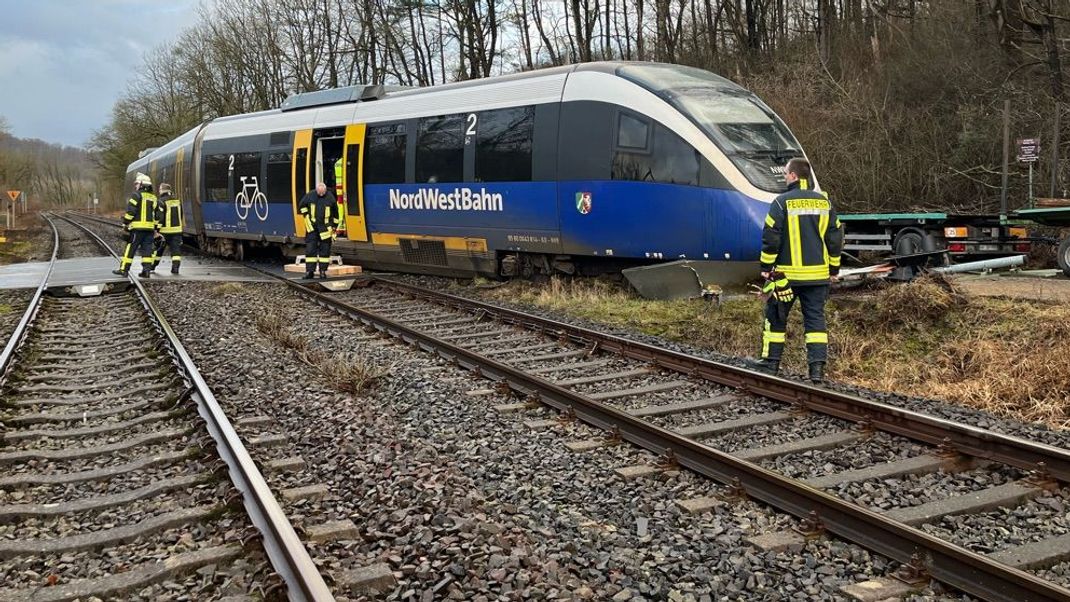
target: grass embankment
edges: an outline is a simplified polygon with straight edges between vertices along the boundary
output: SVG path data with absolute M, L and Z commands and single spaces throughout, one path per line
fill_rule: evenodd
M 1070 359 L 1066 345 L 1070 338 L 1070 306 L 987 298 L 968 298 L 943 281 L 923 280 L 909 284 L 888 286 L 875 292 L 834 297 L 827 306 L 832 360 L 827 374 L 833 380 L 905 395 L 935 398 L 991 411 L 996 414 L 1063 427 L 1070 426 Z M 700 300 L 672 301 L 646 301 L 618 284 L 599 280 L 554 280 L 547 284 L 513 283 L 483 292 L 487 299 L 529 304 L 710 349 L 727 355 L 755 357 L 759 351 L 762 323 L 761 304 L 755 299 L 725 301 L 719 306 Z M 784 368 L 800 374 L 805 368 L 800 311 L 793 307 Z

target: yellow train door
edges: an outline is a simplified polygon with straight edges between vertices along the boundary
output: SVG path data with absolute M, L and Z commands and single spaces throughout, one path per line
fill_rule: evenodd
M 346 202 L 346 221 L 347 239 L 356 241 L 365 242 L 369 240 L 364 210 L 362 178 L 363 168 L 363 144 L 366 126 L 362 124 L 354 124 L 346 127 L 345 140 L 343 155 L 345 170 L 343 181 L 343 191 Z
M 309 180 L 309 168 L 310 150 L 312 138 L 312 129 L 295 131 L 292 164 L 292 203 L 295 231 L 296 236 L 301 237 L 305 235 L 304 221 L 298 211 L 298 204 L 303 197 L 310 189 Z

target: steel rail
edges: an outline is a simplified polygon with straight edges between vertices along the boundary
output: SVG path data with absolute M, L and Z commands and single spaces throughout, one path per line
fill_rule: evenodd
M 498 306 L 381 277 L 372 277 L 376 281 L 414 296 L 445 305 L 468 310 L 482 310 L 506 323 L 532 330 L 567 336 L 571 342 L 583 345 L 597 345 L 600 349 L 659 366 L 663 368 L 790 404 L 798 404 L 815 412 L 857 422 L 867 422 L 877 429 L 935 445 L 948 444 L 964 455 L 987 459 L 1027 470 L 1039 470 L 1041 462 L 1048 474 L 1061 481 L 1070 482 L 1070 450 L 986 430 L 810 384 L 791 380 L 632 340 Z
M 933 578 L 962 591 L 988 600 L 1004 602 L 1070 601 L 1070 591 L 1025 572 L 1002 564 L 814 488 L 632 416 L 625 412 L 556 385 L 549 381 L 409 327 L 261 269 L 253 268 L 278 280 L 324 307 L 342 314 L 418 348 L 434 353 L 489 378 L 506 383 L 516 392 L 597 427 L 618 433 L 621 438 L 668 458 L 682 466 L 722 483 L 740 485 L 749 496 L 801 518 L 816 513 L 825 530 L 877 553 L 906 564 L 920 554 L 924 569 Z
M 30 325 L 35 317 L 39 308 L 50 277 L 53 271 L 58 254 L 60 241 L 58 229 L 48 214 L 42 213 L 42 217 L 46 219 L 53 231 L 53 248 L 48 266 L 25 312 L 0 353 L 0 383 L 2 383 L 16 351 L 27 333 Z
M 186 385 L 194 390 L 191 396 L 197 403 L 198 410 L 216 444 L 218 453 L 227 465 L 231 480 L 243 496 L 243 504 L 252 522 L 262 535 L 264 548 L 273 567 L 287 586 L 289 599 L 295 601 L 332 601 L 334 597 L 282 509 L 263 476 L 180 340 L 139 279 L 129 276 L 141 300 L 161 333 L 167 341 L 175 364 L 186 377 Z M 89 234 L 117 260 L 118 256 L 103 239 L 83 225 L 68 218 L 63 218 Z

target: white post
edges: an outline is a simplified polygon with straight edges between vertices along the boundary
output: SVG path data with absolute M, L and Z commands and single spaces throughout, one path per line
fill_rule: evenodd
M 1033 166 L 1034 162 L 1030 160 L 1029 164 L 1028 175 L 1029 180 L 1028 193 L 1028 207 L 1032 209 L 1034 204 L 1033 189 Z

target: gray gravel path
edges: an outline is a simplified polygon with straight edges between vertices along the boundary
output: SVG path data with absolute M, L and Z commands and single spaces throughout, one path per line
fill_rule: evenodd
M 385 561 L 398 579 L 387 599 L 417 600 L 439 598 L 482 600 L 537 598 L 671 600 L 756 599 L 840 600 L 840 585 L 887 573 L 888 563 L 852 545 L 834 541 L 811 541 L 802 553 L 761 553 L 744 545 L 745 536 L 784 529 L 793 521 L 754 504 L 722 505 L 701 516 L 684 515 L 673 505 L 676 499 L 717 493 L 716 485 L 685 472 L 669 472 L 648 480 L 622 481 L 611 472 L 617 466 L 656 461 L 652 455 L 624 445 L 584 454 L 569 453 L 563 442 L 602 435 L 578 423 L 533 432 L 522 424 L 525 419 L 553 416 L 544 409 L 521 416 L 497 414 L 492 405 L 515 400 L 466 394 L 487 384 L 428 356 L 398 345 L 356 342 L 351 326 L 275 285 L 247 284 L 228 295 L 215 294 L 210 283 L 152 283 L 153 290 L 223 404 L 237 415 L 271 415 L 290 443 L 279 450 L 254 450 L 255 455 L 300 454 L 309 466 L 301 474 L 275 478 L 274 487 L 297 480 L 329 484 L 331 496 L 317 502 L 286 506 L 293 519 L 307 526 L 344 517 L 353 520 L 361 533 L 356 540 L 311 545 L 314 557 L 328 573 Z M 357 397 L 339 393 L 291 352 L 261 334 L 255 327 L 258 314 L 276 316 L 298 334 L 318 334 L 315 349 L 331 353 L 355 353 L 373 365 L 393 367 L 377 389 Z

